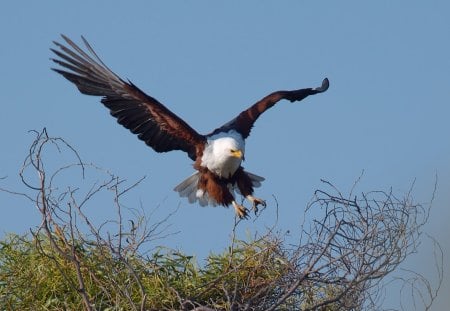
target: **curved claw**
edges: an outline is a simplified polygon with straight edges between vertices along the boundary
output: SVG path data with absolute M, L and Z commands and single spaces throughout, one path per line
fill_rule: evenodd
M 248 210 L 248 209 L 241 205 L 233 201 L 232 204 L 235 210 L 237 216 L 241 219 L 243 218 L 246 219 L 249 217 Z
M 252 208 L 254 211 L 255 215 L 257 214 L 258 210 L 258 205 L 262 205 L 264 209 L 267 206 L 266 201 L 258 198 L 255 198 L 253 202 L 253 206 Z
M 266 205 L 267 205 L 265 200 L 258 198 L 251 196 L 253 195 L 249 195 L 246 197 L 252 204 L 252 209 L 254 210 L 255 214 L 256 215 L 258 211 L 258 205 L 262 205 L 265 209 Z

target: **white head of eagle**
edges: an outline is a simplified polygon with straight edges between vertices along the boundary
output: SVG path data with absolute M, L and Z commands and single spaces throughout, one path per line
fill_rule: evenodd
M 244 159 L 245 147 L 245 143 L 241 135 L 232 129 L 231 131 L 217 134 L 209 137 L 205 146 L 201 160 L 201 166 L 205 167 L 218 176 L 222 178 L 231 178 L 240 166 L 243 159 Z

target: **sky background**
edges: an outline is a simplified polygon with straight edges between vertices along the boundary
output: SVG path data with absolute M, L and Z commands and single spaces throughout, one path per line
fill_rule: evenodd
M 244 109 L 272 91 L 319 86 L 324 77 L 330 78 L 330 88 L 327 92 L 294 104 L 284 101 L 260 118 L 246 143 L 246 170 L 267 178 L 255 196 L 267 199 L 268 207 L 261 217 L 240 223 L 239 236 L 261 232 L 274 223 L 276 201 L 279 207 L 278 227 L 282 231 L 298 232 L 304 209 L 323 179 L 330 181 L 344 193 L 348 193 L 356 179 L 365 171 L 356 191 L 391 190 L 400 195 L 406 193 L 414 181 L 413 196 L 418 202 L 430 202 L 437 174 L 438 180 L 436 196 L 425 231 L 442 243 L 447 261 L 450 254 L 449 204 L 450 200 L 450 86 L 450 1 L 363 1 L 150 1 L 118 2 L 9 1 L 2 4 L 0 10 L 1 57 L 0 172 L 0 187 L 24 192 L 17 175 L 34 136 L 27 131 L 47 128 L 49 135 L 63 137 L 76 149 L 84 161 L 94 163 L 126 179 L 130 185 L 145 175 L 145 182 L 124 197 L 124 204 L 129 207 L 142 206 L 149 211 L 159 208 L 152 216 L 159 220 L 178 207 L 178 211 L 170 219 L 170 231 L 178 233 L 158 242 L 197 256 L 199 263 L 210 251 L 221 252 L 228 245 L 234 221 L 234 210 L 222 208 L 202 208 L 178 197 L 172 188 L 192 173 L 191 160 L 181 152 L 157 154 L 115 122 L 97 98 L 82 95 L 67 81 L 50 70 L 52 41 L 64 33 L 79 43 L 80 34 L 85 36 L 103 60 L 111 69 L 163 103 L 201 133 L 207 133 L 233 118 Z M 23 199 L 0 192 L 0 234 L 23 233 L 39 225 L 39 215 L 32 205 Z M 424 273 L 432 280 L 435 276 L 430 240 L 425 239 L 418 254 L 409 260 L 406 267 Z M 89 207 L 92 217 L 99 223 L 116 215 L 110 199 L 105 197 Z M 443 310 L 448 306 L 449 268 L 446 264 L 444 286 L 433 310 Z M 399 293 L 387 294 L 385 307 L 395 306 Z M 76 183 L 68 176 L 62 183 Z

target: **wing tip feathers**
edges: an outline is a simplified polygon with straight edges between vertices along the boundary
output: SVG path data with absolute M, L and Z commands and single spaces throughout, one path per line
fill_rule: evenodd
M 329 80 L 327 77 L 323 79 L 322 84 L 320 87 L 315 88 L 315 92 L 316 91 L 320 93 L 327 91 L 329 87 Z

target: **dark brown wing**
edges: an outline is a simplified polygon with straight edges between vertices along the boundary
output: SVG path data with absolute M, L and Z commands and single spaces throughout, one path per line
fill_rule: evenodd
M 165 152 L 175 150 L 181 150 L 187 152 L 190 158 L 195 160 L 197 149 L 204 144 L 205 137 L 199 134 L 184 121 L 151 96 L 150 97 L 129 81 L 125 82 L 109 69 L 99 58 L 86 40 L 82 38 L 88 52 L 84 51 L 66 36 L 62 35 L 69 48 L 57 42 L 53 43 L 61 50 L 51 49 L 60 59 L 51 59 L 64 69 L 52 69 L 62 75 L 67 79 L 75 84 L 81 93 L 89 95 L 102 96 L 101 102 L 110 110 L 111 115 L 117 118 L 118 122 L 135 134 L 149 146 L 158 152 Z
M 248 137 L 253 126 L 258 117 L 268 109 L 275 105 L 279 100 L 286 99 L 292 102 L 302 100 L 308 96 L 324 92 L 329 88 L 329 81 L 326 77 L 323 81 L 321 86 L 317 88 L 308 88 L 291 91 L 278 91 L 270 94 L 259 101 L 246 110 L 242 112 L 235 118 L 221 127 L 213 131 L 210 135 L 226 131 L 233 129 L 237 131 L 242 135 L 244 139 Z

